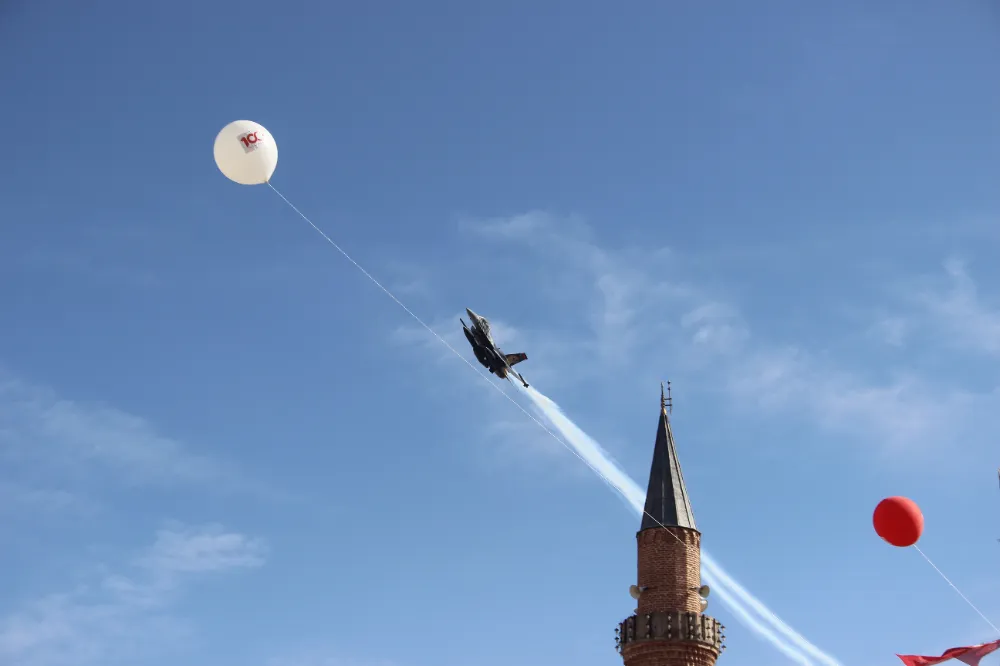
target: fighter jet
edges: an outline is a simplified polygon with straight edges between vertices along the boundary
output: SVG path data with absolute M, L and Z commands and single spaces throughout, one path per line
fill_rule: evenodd
M 523 353 L 504 354 L 491 337 L 490 325 L 487 319 L 478 315 L 467 308 L 466 311 L 472 323 L 471 328 L 460 318 L 465 335 L 472 347 L 477 360 L 493 374 L 501 378 L 506 378 L 510 381 L 510 375 L 517 377 L 526 389 L 529 385 L 522 376 L 513 369 L 514 365 L 527 359 L 527 355 Z

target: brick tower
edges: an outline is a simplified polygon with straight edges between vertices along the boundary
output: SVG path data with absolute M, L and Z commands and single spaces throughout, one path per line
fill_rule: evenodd
M 668 382 L 667 395 L 661 390 L 661 408 L 643 516 L 637 538 L 638 564 L 637 582 L 629 591 L 639 600 L 635 614 L 619 624 L 616 643 L 625 666 L 714 666 L 723 648 L 723 627 L 716 619 L 702 613 L 707 603 L 707 588 L 702 588 L 700 578 L 700 533 L 697 529 L 678 458 L 669 418 L 671 407 Z

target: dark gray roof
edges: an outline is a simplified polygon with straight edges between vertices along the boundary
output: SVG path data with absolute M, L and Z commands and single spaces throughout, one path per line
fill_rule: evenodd
M 640 531 L 662 525 L 668 527 L 675 526 L 693 529 L 697 529 L 687 490 L 683 478 L 666 406 L 661 400 L 661 413 L 656 438 L 643 516 Z

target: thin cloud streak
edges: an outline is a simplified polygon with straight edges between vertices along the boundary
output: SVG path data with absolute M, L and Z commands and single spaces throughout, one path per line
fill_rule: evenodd
M 0 487 L 6 482 L 20 484 L 23 498 L 43 492 L 47 484 L 61 486 L 59 492 L 67 492 L 65 486 L 72 483 L 100 488 L 110 482 L 119 487 L 166 490 L 178 486 L 195 487 L 208 492 L 257 496 L 279 501 L 296 500 L 294 496 L 247 477 L 238 465 L 208 453 L 195 451 L 175 439 L 160 433 L 145 419 L 109 406 L 80 403 L 63 397 L 48 388 L 34 385 L 4 370 L 0 363 L 0 459 L 8 470 L 18 470 L 16 479 L 5 480 L 0 476 Z M 38 487 L 25 485 L 24 478 L 40 483 Z
M 232 569 L 260 567 L 264 564 L 267 552 L 266 545 L 259 539 L 250 538 L 240 533 L 226 532 L 219 524 L 196 528 L 189 528 L 182 525 L 174 525 L 156 532 L 156 540 L 149 553 L 138 562 L 149 571 L 176 574 L 216 572 Z
M 159 651 L 166 651 L 190 635 L 190 628 L 169 614 L 170 607 L 197 575 L 256 568 L 264 564 L 267 550 L 261 541 L 213 525 L 196 527 L 173 524 L 158 532 L 156 540 L 148 549 L 119 571 L 106 574 L 69 592 L 51 594 L 29 603 L 16 612 L 0 619 L 0 663 L 22 666 L 100 666 L 116 659 L 138 661 L 154 643 Z
M 78 517 L 94 515 L 102 507 L 88 498 L 63 489 L 37 486 L 14 481 L 0 480 L 0 515 L 11 512 L 18 513 L 24 512 L 36 517 L 40 511 L 47 514 L 58 514 L 67 513 Z
M 946 341 L 964 351 L 973 351 L 991 356 L 1000 356 L 1000 306 L 995 307 L 985 303 L 975 282 L 969 272 L 966 263 L 958 257 L 950 257 L 944 263 L 947 284 L 941 285 L 939 280 L 928 286 L 911 285 L 907 290 L 911 295 L 909 300 L 921 310 L 923 323 L 932 327 L 941 333 Z
M 207 456 L 189 452 L 178 442 L 158 434 L 143 419 L 109 407 L 99 406 L 86 406 L 61 398 L 49 390 L 31 385 L 3 372 L 0 376 L 0 444 L 4 455 L 18 459 L 37 458 L 60 461 L 64 465 L 97 467 L 120 473 L 131 482 L 158 485 L 174 482 L 204 483 L 218 480 L 224 473 L 221 464 Z
M 513 217 L 481 221 L 463 220 L 460 229 L 481 239 L 524 246 L 539 254 L 545 270 L 542 282 L 570 282 L 590 328 L 535 332 L 534 338 L 556 337 L 576 352 L 592 352 L 586 369 L 554 357 L 560 368 L 554 375 L 572 376 L 589 370 L 598 376 L 629 372 L 643 375 L 651 366 L 680 365 L 697 375 L 712 390 L 721 390 L 739 411 L 747 406 L 801 418 L 805 415 L 827 431 L 874 443 L 884 455 L 904 450 L 933 451 L 955 434 L 955 424 L 970 423 L 971 414 L 984 414 L 1000 406 L 1000 396 L 993 392 L 975 393 L 903 370 L 889 380 L 874 381 L 865 375 L 866 368 L 854 372 L 791 344 L 757 340 L 735 306 L 682 278 L 683 259 L 667 248 L 630 248 L 610 250 L 598 246 L 590 229 L 578 218 L 561 219 L 540 211 Z M 1000 310 L 984 305 L 962 262 L 952 259 L 945 263 L 951 289 L 910 286 L 899 302 L 917 303 L 936 326 L 963 336 L 967 346 L 989 354 L 1000 353 Z M 915 325 L 905 316 L 884 317 L 883 331 L 889 342 L 902 344 Z M 614 285 L 614 299 L 608 299 L 609 285 Z M 663 268 L 664 257 L 670 257 L 667 270 Z

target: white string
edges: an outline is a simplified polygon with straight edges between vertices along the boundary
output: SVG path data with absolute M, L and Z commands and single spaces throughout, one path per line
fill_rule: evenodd
M 913 547 L 965 602 L 998 634 L 1000 634 L 1000 629 L 989 620 L 960 590 L 934 563 L 915 543 Z
M 266 184 L 291 208 L 332 246 L 357 268 L 417 322 L 434 336 L 440 342 L 475 372 L 479 376 L 502 395 L 523 413 L 586 465 L 609 486 L 621 494 L 611 481 L 597 468 L 522 406 L 460 353 L 456 350 L 441 336 L 415 314 L 367 271 L 269 182 Z

